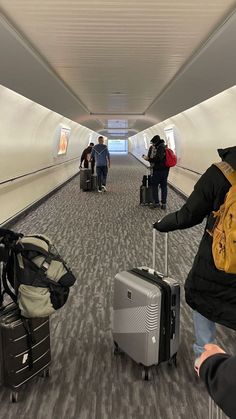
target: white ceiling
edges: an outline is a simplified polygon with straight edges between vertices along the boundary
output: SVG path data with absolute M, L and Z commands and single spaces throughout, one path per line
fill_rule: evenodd
M 228 36 L 229 29 L 236 28 L 233 13 L 236 2 L 231 0 L 65 0 L 0 0 L 2 19 L 2 37 L 0 32 L 0 47 L 5 48 L 5 62 L 0 64 L 0 82 L 5 85 L 48 107 L 101 133 L 115 136 L 130 135 L 181 111 L 178 102 L 183 101 L 183 109 L 232 85 L 232 78 L 219 77 L 211 67 L 215 55 L 224 51 L 224 42 L 219 53 L 215 46 L 222 37 Z M 175 107 L 172 100 L 167 98 L 173 88 L 177 88 L 178 95 Z M 230 42 L 235 42 L 235 34 L 233 30 L 227 43 L 227 48 L 230 48 Z M 182 90 L 178 91 L 178 86 L 184 74 Z M 36 69 L 37 65 L 42 67 L 42 74 Z M 49 93 L 55 83 L 54 92 Z M 196 73 L 197 63 L 201 66 Z M 199 71 L 202 77 L 198 81 Z M 56 84 L 60 85 L 56 92 Z M 230 56 L 235 56 L 234 50 Z M 21 72 L 26 76 L 25 81 Z

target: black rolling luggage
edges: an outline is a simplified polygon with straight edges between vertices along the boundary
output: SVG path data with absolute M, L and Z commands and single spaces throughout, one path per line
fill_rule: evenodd
M 8 387 L 12 390 L 10 397 L 11 402 L 17 401 L 18 396 L 18 392 L 25 383 L 40 373 L 45 377 L 49 375 L 49 367 L 51 359 L 50 346 L 49 318 L 31 319 L 21 318 L 19 310 L 13 303 L 3 309 L 0 313 L 0 372 L 1 370 L 0 381 L 1 385 Z
M 152 203 L 153 203 L 153 198 L 151 182 L 151 175 L 144 175 L 143 177 L 142 184 L 140 187 L 140 205 L 148 205 Z
M 49 375 L 49 367 L 51 359 L 50 344 L 49 318 L 40 318 L 28 319 L 21 316 L 18 306 L 14 303 L 10 303 L 4 306 L 3 301 L 2 273 L 4 262 L 4 246 L 0 245 L 0 296 L 1 300 L 0 315 L 0 385 L 11 388 L 10 399 L 12 402 L 16 402 L 18 398 L 18 392 L 25 383 L 40 373 L 45 377 Z
M 81 169 L 80 170 L 80 189 L 84 191 L 93 191 L 97 190 L 97 176 L 96 174 L 92 174 L 92 172 L 90 168 L 83 168 Z
M 153 230 L 153 269 L 142 267 L 120 272 L 115 276 L 114 291 L 113 318 L 113 338 L 115 347 L 114 352 L 118 354 L 120 350 L 125 352 L 135 361 L 143 366 L 142 375 L 143 379 L 147 380 L 151 377 L 149 368 L 153 365 L 158 365 L 162 362 L 167 361 L 176 364 L 176 358 L 179 345 L 180 305 L 180 287 L 177 281 L 168 276 L 167 253 L 167 233 L 165 243 L 165 271 L 164 275 L 154 270 L 155 266 L 155 237 L 156 231 Z
M 83 168 L 81 169 L 80 170 L 80 189 L 82 189 L 84 191 L 90 191 L 91 189 L 91 179 L 92 175 L 91 170 L 90 168 Z

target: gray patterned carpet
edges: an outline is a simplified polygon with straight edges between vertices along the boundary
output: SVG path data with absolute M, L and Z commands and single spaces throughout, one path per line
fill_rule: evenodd
M 111 330 L 113 287 L 113 278 L 118 271 L 142 265 L 151 265 L 152 251 L 152 223 L 164 213 L 160 210 L 139 206 L 139 188 L 145 169 L 133 156 L 112 156 L 112 164 L 108 179 L 108 192 L 103 194 L 79 191 L 79 176 L 75 178 L 14 226 L 13 228 L 26 234 L 37 232 L 46 234 L 53 240 L 61 254 L 71 266 L 78 279 L 71 292 L 68 303 L 51 318 L 51 336 L 52 356 L 51 375 L 49 379 L 37 378 L 28 383 L 21 391 L 18 404 L 9 404 L 9 390 L 1 388 L 0 397 L 0 418 L 13 419 L 139 419 L 143 418 L 156 419 L 202 419 L 208 417 L 208 397 L 201 382 L 194 376 L 192 351 L 193 337 L 191 311 L 185 303 L 183 292 L 181 298 L 181 343 L 178 356 L 178 368 L 171 367 L 165 364 L 153 369 L 153 379 L 147 382 L 141 380 L 141 368 L 125 355 L 117 356 L 113 355 L 113 344 Z M 182 286 L 189 270 L 201 236 L 203 225 L 188 230 L 175 232 L 170 235 L 170 261 L 169 270 L 170 276 L 177 278 Z M 218 328 L 219 343 L 233 352 L 234 348 L 234 333 L 224 328 Z M 167 211 L 172 211 L 180 207 L 184 201 L 173 190 L 169 189 Z M 158 238 L 157 266 L 161 271 L 163 264 L 163 235 Z

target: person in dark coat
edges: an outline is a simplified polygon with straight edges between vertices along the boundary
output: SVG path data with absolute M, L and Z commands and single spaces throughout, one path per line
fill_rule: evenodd
M 94 159 L 90 159 L 93 147 L 94 147 L 94 143 L 91 142 L 88 147 L 85 148 L 82 153 L 81 158 L 80 164 L 80 168 L 82 168 L 83 161 L 84 163 L 84 168 L 88 168 L 89 166 L 89 162 L 91 162 L 91 170 L 93 175 L 94 173 L 95 160 Z
M 236 356 L 232 356 L 228 354 L 217 345 L 211 344 L 205 346 L 205 350 L 199 358 L 198 374 L 204 382 L 207 390 L 210 396 L 226 415 L 232 419 L 236 419 Z
M 154 204 L 155 207 L 160 207 L 159 194 L 158 190 L 160 184 L 161 192 L 161 208 L 166 210 L 167 190 L 167 180 L 169 172 L 169 168 L 165 166 L 166 156 L 166 150 L 165 152 L 166 147 L 165 143 L 163 139 L 161 139 L 159 135 L 155 135 L 151 140 L 151 147 L 149 148 L 148 155 L 143 155 L 143 158 L 148 161 L 149 161 L 152 169 L 152 188 Z
M 154 228 L 161 232 L 165 232 L 188 228 L 196 225 L 202 222 L 205 217 L 207 217 L 206 227 L 191 269 L 185 283 L 185 296 L 187 304 L 194 310 L 193 315 L 196 341 L 194 345 L 194 350 L 196 358 L 204 351 L 204 345 L 208 343 L 213 343 L 215 338 L 215 322 L 226 326 L 236 330 L 236 274 L 226 273 L 222 270 L 218 270 L 215 266 L 212 254 L 212 237 L 207 230 L 211 230 L 215 221 L 212 212 L 218 210 L 221 204 L 224 202 L 225 196 L 231 186 L 229 182 L 220 170 L 213 163 L 201 177 L 196 184 L 193 191 L 181 209 L 173 213 L 168 214 L 162 219 L 154 224 Z M 219 156 L 236 170 L 236 146 L 218 150 Z

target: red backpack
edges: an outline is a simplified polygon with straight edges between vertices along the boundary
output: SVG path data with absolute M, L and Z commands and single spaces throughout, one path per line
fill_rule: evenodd
M 177 158 L 175 154 L 172 149 L 171 149 L 167 147 L 166 148 L 166 161 L 165 163 L 166 167 L 171 167 L 175 166 L 177 162 Z

